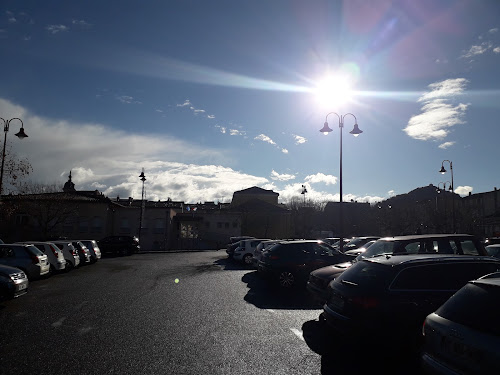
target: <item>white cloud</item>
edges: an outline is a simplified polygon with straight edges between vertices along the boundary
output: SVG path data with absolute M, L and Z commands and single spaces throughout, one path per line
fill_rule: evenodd
M 471 57 L 483 54 L 493 47 L 492 42 L 484 42 L 479 45 L 475 45 L 471 46 L 469 50 L 464 52 L 461 57 L 462 58 L 471 58 Z
M 283 152 L 281 153 L 287 154 L 290 152 L 286 149 L 284 148 L 280 150 Z
M 84 20 L 72 20 L 72 24 L 75 25 L 86 27 L 88 27 L 93 26 L 89 23 L 88 23 Z
M 396 195 L 396 194 L 395 190 L 391 190 L 389 191 L 388 192 L 388 196 L 391 197 Z
M 473 187 L 467 186 L 460 186 L 456 188 L 455 188 L 454 192 L 457 194 L 459 194 L 461 196 L 466 196 L 473 191 Z
M 66 26 L 61 24 L 59 25 L 48 25 L 46 28 L 50 33 L 55 34 L 62 32 L 68 31 L 70 29 Z
M 212 119 L 216 118 L 215 117 L 214 115 L 207 115 L 207 118 Z
M 305 181 L 311 184 L 320 183 L 324 183 L 327 185 L 333 185 L 337 183 L 337 177 L 330 175 L 326 175 L 322 173 L 318 173 L 314 175 L 310 175 L 306 176 Z
M 181 104 L 178 104 L 175 106 L 180 107 L 191 106 L 191 104 L 190 100 L 186 99 L 188 100 L 185 100 L 185 102 Z
M 420 140 L 440 140 L 446 137 L 449 133 L 449 128 L 464 122 L 463 117 L 469 105 L 461 103 L 454 106 L 448 102 L 454 97 L 460 94 L 464 91 L 468 81 L 463 78 L 450 79 L 429 85 L 430 91 L 421 96 L 417 102 L 425 102 L 421 109 L 422 113 L 414 116 L 410 119 L 407 126 L 403 129 L 410 137 Z
M 230 129 L 229 132 L 230 135 L 233 136 L 244 136 L 245 134 L 245 132 L 235 129 Z
M 302 144 L 308 141 L 307 140 L 307 139 L 301 136 L 295 135 L 293 135 L 293 136 L 295 140 L 296 144 Z
M 442 149 L 446 149 L 452 146 L 457 142 L 453 141 L 448 141 L 450 142 L 445 142 L 439 145 L 438 147 Z
M 189 202 L 231 200 L 233 192 L 253 186 L 269 186 L 269 179 L 244 173 L 222 166 L 230 156 L 228 152 L 204 147 L 174 138 L 157 134 L 141 135 L 115 130 L 101 124 L 75 123 L 62 120 L 37 117 L 22 107 L 0 99 L 0 113 L 6 118 L 18 117 L 22 119 L 28 138 L 16 142 L 13 149 L 20 157 L 27 157 L 34 169 L 29 179 L 36 182 L 64 184 L 71 169 L 74 182 L 77 190 L 93 190 L 98 189 L 108 196 L 134 197 L 138 199 L 141 195 L 142 186 L 138 176 L 145 167 L 147 198 L 153 200 L 172 198 Z M 13 130 L 18 124 L 12 123 Z
M 130 104 L 142 104 L 142 102 L 136 100 L 135 101 L 133 97 L 124 95 L 122 96 L 118 96 L 116 99 L 123 103 Z
M 296 176 L 292 174 L 280 174 L 273 170 L 272 169 L 271 175 L 271 179 L 273 180 L 284 181 L 288 181 L 296 178 Z
M 499 30 L 499 28 L 493 28 L 489 30 L 489 33 L 493 34 L 498 32 Z
M 260 134 L 253 139 L 257 140 L 260 140 L 264 142 L 266 142 L 272 145 L 276 145 L 276 143 L 269 137 L 263 134 Z
M 500 52 L 500 47 L 495 47 L 493 50 L 494 53 L 499 54 Z

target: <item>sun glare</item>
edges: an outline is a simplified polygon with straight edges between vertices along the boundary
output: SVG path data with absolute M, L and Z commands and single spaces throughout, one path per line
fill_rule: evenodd
M 346 75 L 330 75 L 319 81 L 316 86 L 315 93 L 318 103 L 322 106 L 332 108 L 337 108 L 348 102 L 352 99 L 353 92 L 350 80 Z

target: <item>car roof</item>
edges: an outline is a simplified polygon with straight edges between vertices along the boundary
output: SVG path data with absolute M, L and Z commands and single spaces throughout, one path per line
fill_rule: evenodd
M 423 234 L 419 235 L 407 235 L 403 236 L 383 237 L 378 239 L 380 240 L 389 241 L 412 240 L 420 239 L 439 238 L 462 238 L 466 237 L 471 238 L 476 238 L 476 236 L 468 234 Z
M 282 240 L 284 241 L 279 241 L 280 244 L 289 244 L 306 243 L 323 243 L 328 245 L 328 243 L 324 241 L 320 240 Z
M 456 262 L 484 261 L 489 262 L 498 263 L 500 267 L 500 259 L 487 256 L 458 255 L 438 254 L 421 253 L 423 254 L 382 254 L 378 256 L 361 260 L 391 266 L 397 266 L 402 264 L 417 263 L 425 263 L 449 261 Z

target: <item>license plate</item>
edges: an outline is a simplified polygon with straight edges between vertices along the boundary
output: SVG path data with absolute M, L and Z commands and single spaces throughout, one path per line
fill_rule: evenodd
M 19 284 L 18 286 L 18 290 L 20 291 L 26 289 L 27 285 L 26 287 L 26 284 Z

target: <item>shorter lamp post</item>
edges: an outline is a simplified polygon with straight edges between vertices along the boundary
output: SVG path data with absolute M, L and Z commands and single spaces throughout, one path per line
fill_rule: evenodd
M 450 190 L 448 191 L 452 192 L 452 189 L 450 181 L 445 181 L 447 182 L 439 182 L 438 184 L 437 193 L 440 194 L 442 190 L 443 191 Z M 444 197 L 444 212 L 446 224 L 446 227 L 448 227 L 447 212 L 446 201 L 446 197 Z M 438 199 L 436 195 L 436 208 L 437 206 L 437 199 Z M 441 187 L 442 184 L 442 189 Z M 447 188 L 448 185 L 448 190 Z
M 144 197 L 145 199 L 145 195 L 144 184 L 146 180 L 144 173 L 144 169 L 143 169 L 139 177 L 142 182 L 142 187 L 141 206 L 140 216 L 139 229 L 139 244 L 141 241 L 141 236 L 143 220 L 145 204 Z
M 302 185 L 302 191 L 301 193 L 304 197 L 304 206 L 305 208 L 306 197 L 307 189 L 305 185 Z
M 444 163 L 447 162 L 449 163 L 450 171 L 451 175 L 451 179 L 450 192 L 454 193 L 454 187 L 453 170 L 453 166 L 452 161 L 448 160 L 443 160 L 442 162 L 442 166 L 439 172 L 444 175 L 447 171 L 444 167 Z M 452 231 L 454 234 L 455 230 L 455 199 L 454 195 L 452 197 Z
M 18 118 L 13 118 L 9 120 L 6 120 L 2 118 L 0 118 L 4 123 L 4 134 L 5 132 L 4 138 L 1 167 L 0 172 L 0 198 L 3 192 L 2 187 L 3 189 L 3 180 L 4 168 L 6 153 L 6 148 L 7 134 L 9 130 L 10 122 L 13 120 L 17 120 L 21 122 L 21 127 L 19 132 L 14 135 L 21 139 L 28 137 L 28 136 L 24 131 L 24 126 L 22 120 Z
M 340 158 L 339 181 L 340 194 L 339 207 L 339 223 L 340 229 L 339 238 L 340 236 L 339 245 L 339 251 L 343 252 L 343 194 L 342 186 L 343 182 L 342 177 L 342 129 L 344 126 L 344 121 L 346 116 L 351 116 L 355 119 L 354 129 L 349 133 L 355 136 L 355 137 L 362 133 L 363 131 L 359 129 L 355 115 L 351 113 L 340 115 L 335 112 L 331 112 L 326 115 L 324 126 L 319 131 L 326 135 L 333 130 L 329 126 L 327 120 L 329 115 L 333 114 L 337 116 L 339 121 L 340 139 Z

